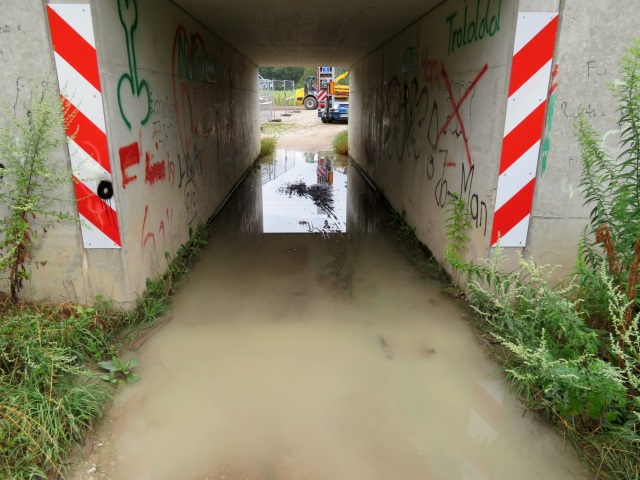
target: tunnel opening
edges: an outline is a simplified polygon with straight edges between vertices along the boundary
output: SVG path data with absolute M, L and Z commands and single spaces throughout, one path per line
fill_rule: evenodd
M 507 249 L 507 268 L 523 256 L 559 266 L 559 279 L 572 270 L 579 237 L 589 217 L 578 190 L 580 158 L 573 140 L 573 123 L 580 110 L 604 132 L 603 149 L 614 152 L 618 118 L 603 94 L 606 82 L 618 78 L 615 63 L 627 42 L 625 28 L 606 29 L 614 40 L 604 55 L 600 33 L 584 38 L 592 20 L 613 25 L 611 12 L 624 10 L 566 0 L 329 1 L 320 8 L 292 4 L 182 0 L 88 0 L 83 3 L 61 1 L 4 4 L 11 23 L 0 27 L 0 54 L 7 74 L 0 81 L 8 108 L 18 118 L 30 118 L 28 76 L 53 77 L 74 115 L 67 118 L 67 145 L 51 154 L 73 179 L 63 186 L 65 210 L 78 221 L 55 225 L 39 238 L 25 295 L 90 304 L 98 296 L 130 308 L 166 271 L 171 262 L 219 210 L 207 255 L 177 302 L 185 313 L 149 344 L 146 365 L 161 364 L 142 373 L 149 379 L 131 405 L 119 404 L 126 419 L 138 418 L 131 457 L 116 445 L 108 451 L 126 468 L 137 462 L 161 477 L 171 470 L 179 479 L 193 461 L 194 477 L 214 475 L 297 478 L 296 461 L 311 466 L 312 477 L 325 478 L 326 451 L 341 461 L 333 467 L 346 478 L 390 478 L 399 470 L 411 478 L 433 477 L 490 478 L 493 472 L 526 470 L 539 473 L 538 456 L 515 451 L 506 462 L 498 452 L 523 445 L 513 438 L 526 438 L 547 461 L 551 475 L 580 475 L 573 458 L 560 455 L 561 447 L 524 425 L 503 404 L 511 398 L 486 378 L 488 365 L 469 344 L 461 312 L 449 309 L 410 266 L 419 262 L 399 248 L 390 221 L 396 221 L 442 262 L 447 248 L 447 202 L 454 196 L 463 200 L 470 220 L 469 239 L 460 255 L 466 263 L 491 258 L 497 246 Z M 260 83 L 260 65 L 331 65 L 349 70 L 349 100 L 320 108 L 320 71 L 272 85 L 270 101 Z M 313 119 L 315 126 L 348 130 L 349 161 L 330 152 L 332 147 L 310 132 L 256 165 L 262 131 L 279 122 L 281 139 L 293 117 Z M 197 444 L 175 446 L 181 464 L 154 463 L 176 432 L 187 435 L 191 427 Z M 188 392 L 187 415 L 162 425 L 174 392 Z M 207 435 L 219 431 L 227 435 L 229 448 L 216 436 L 220 456 L 208 464 Z M 193 379 L 217 375 L 230 384 L 228 397 L 220 393 L 228 384 L 211 381 L 199 392 Z M 223 341 L 215 344 L 215 357 L 204 340 L 215 337 L 239 346 L 240 358 Z M 114 440 L 130 434 L 128 422 L 115 420 Z M 209 398 L 217 411 L 237 414 L 205 416 Z M 262 124 L 263 104 L 272 104 L 271 120 Z M 260 390 L 240 379 L 265 379 Z M 281 443 L 263 453 L 258 447 L 275 439 Z M 249 411 L 251 425 L 232 423 Z M 249 449 L 234 457 L 244 439 L 249 438 Z M 437 416 L 417 400 L 432 400 Z M 395 214 L 391 218 L 379 208 L 386 202 Z M 441 446 L 435 442 L 433 432 L 444 432 Z M 397 464 L 378 452 L 394 452 Z M 417 386 L 410 381 L 419 377 L 431 380 Z M 315 444 L 310 431 L 324 433 Z M 334 448 L 347 438 L 345 452 Z M 345 376 L 333 375 L 345 364 Z M 132 467 L 132 477 L 146 474 Z

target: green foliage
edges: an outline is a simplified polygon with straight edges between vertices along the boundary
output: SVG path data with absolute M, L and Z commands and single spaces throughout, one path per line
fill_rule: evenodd
M 264 90 L 261 91 L 261 95 L 271 96 L 273 102 L 273 106 L 280 107 L 286 106 L 291 107 L 295 106 L 295 90 L 293 89 L 282 90 L 282 86 L 278 86 L 280 90 L 273 91 L 271 92 Z
M 348 155 L 348 130 L 343 130 L 337 134 L 333 141 L 333 148 L 335 153 L 342 155 Z
M 146 284 L 147 289 L 144 295 L 138 298 L 137 306 L 127 316 L 126 320 L 129 325 L 137 325 L 155 320 L 158 316 L 167 311 L 170 305 L 171 297 L 175 292 L 180 283 L 184 280 L 198 257 L 202 247 L 207 243 L 208 225 L 201 225 L 195 232 L 190 229 L 190 240 L 181 246 L 172 259 L 169 252 L 164 253 L 168 263 L 167 269 L 161 277 L 155 280 L 147 279 Z
M 0 325 L 0 478 L 22 479 L 33 478 L 52 478 L 63 473 L 63 462 L 72 443 L 81 440 L 85 431 L 99 418 L 108 393 L 101 385 L 92 380 L 93 375 L 82 363 L 96 360 L 98 351 L 104 353 L 107 349 L 109 327 L 95 309 L 67 306 L 62 308 L 24 307 L 3 309 Z
M 24 117 L 5 104 L 1 105 L 7 121 L 0 129 L 0 154 L 4 168 L 2 172 L 3 184 L 0 190 L 0 204 L 7 207 L 8 212 L 0 221 L 0 272 L 6 273 L 10 284 L 11 301 L 16 302 L 25 280 L 29 279 L 30 275 L 27 265 L 31 257 L 31 248 L 39 233 L 44 232 L 54 222 L 73 219 L 71 214 L 61 208 L 62 193 L 60 185 L 71 185 L 71 175 L 63 165 L 60 169 L 56 164 L 56 158 L 50 156 L 56 149 L 66 144 L 64 114 L 57 88 L 53 81 L 45 82 L 41 85 L 34 79 L 31 84 L 32 94 L 27 104 L 18 106 L 26 111 Z M 68 104 L 63 108 L 70 109 Z
M 134 374 L 131 370 L 139 363 L 135 360 L 131 360 L 125 363 L 118 357 L 114 355 L 111 361 L 104 361 L 97 364 L 109 373 L 100 377 L 106 381 L 116 384 L 133 383 L 138 381 L 139 379 L 138 375 Z
M 580 251 L 578 270 L 582 284 L 582 291 L 588 294 L 590 290 L 602 292 L 603 288 L 594 272 L 598 271 L 601 264 L 606 264 L 610 275 L 621 290 L 626 293 L 628 302 L 626 317 L 627 325 L 631 320 L 632 316 L 640 310 L 640 303 L 636 290 L 640 260 L 640 41 L 636 41 L 621 61 L 621 80 L 609 87 L 618 103 L 620 134 L 620 153 L 615 159 L 608 156 L 601 145 L 598 134 L 582 113 L 576 121 L 576 134 L 582 151 L 583 169 L 580 186 L 584 192 L 585 204 L 591 208 L 589 226 L 586 230 Z M 592 316 L 606 316 L 606 304 L 601 297 L 590 305 Z
M 132 370 L 136 365 L 135 361 L 123 362 L 118 356 L 116 342 L 121 340 L 124 328 L 151 321 L 168 308 L 171 295 L 189 271 L 206 241 L 208 229 L 202 225 L 196 232 L 190 232 L 190 241 L 183 245 L 172 259 L 167 252 L 168 267 L 164 275 L 155 281 L 148 280 L 146 294 L 140 298 L 136 309 L 127 314 L 113 308 L 110 302 L 98 297 L 93 307 L 65 305 L 58 307 L 21 304 L 17 306 L 6 304 L 0 313 L 0 478 L 19 480 L 37 478 L 63 478 L 65 471 L 65 460 L 71 445 L 82 440 L 84 434 L 100 417 L 109 395 L 105 382 L 96 381 L 96 376 L 85 366 L 95 362 L 108 373 L 99 376 L 104 380 L 116 384 L 136 382 L 138 378 Z
M 467 204 L 457 194 L 453 193 L 447 197 L 446 204 L 445 231 L 446 230 L 447 243 L 445 249 L 445 261 L 449 263 L 455 270 L 465 269 L 467 265 L 464 259 L 464 253 L 466 250 L 469 239 L 468 233 L 471 228 L 471 220 Z
M 259 67 L 259 73 L 263 78 L 273 80 L 288 80 L 296 82 L 302 77 L 305 71 L 305 67 Z
M 465 263 L 462 257 L 469 227 L 464 203 L 454 198 L 447 209 L 447 262 L 467 274 L 467 292 L 481 327 L 503 349 L 506 374 L 529 408 L 542 411 L 557 423 L 581 449 L 585 462 L 593 467 L 598 478 L 640 479 L 640 302 L 636 290 L 640 261 L 640 42 L 636 42 L 621 62 L 622 80 L 610 87 L 619 104 L 620 122 L 620 155 L 611 159 L 603 149 L 597 133 L 582 114 L 576 122 L 576 134 L 581 147 L 584 165 L 581 182 L 586 204 L 590 207 L 590 222 L 581 239 L 575 281 L 553 286 L 549 280 L 552 270 L 520 257 L 519 267 L 510 272 L 503 271 L 504 257 L 500 248 L 494 249 L 493 256 L 477 265 Z
M 624 459 L 629 454 L 640 459 L 640 360 L 638 324 L 640 315 L 636 315 L 630 325 L 625 322 L 626 298 L 604 267 L 598 273 L 607 303 L 614 334 L 591 328 L 586 324 L 584 304 L 590 299 L 574 297 L 577 285 L 571 282 L 566 286 L 551 285 L 548 280 L 552 272 L 548 267 L 540 267 L 530 260 L 520 259 L 519 267 L 511 272 L 503 272 L 501 266 L 504 262 L 502 251 L 497 247 L 493 257 L 467 269 L 469 298 L 480 322 L 480 327 L 501 344 L 509 354 L 506 358 L 505 372 L 529 409 L 542 411 L 564 428 L 581 445 L 601 445 L 601 437 L 615 438 L 624 445 L 611 463 L 634 463 Z M 629 473 L 620 477 L 618 473 L 607 478 L 636 478 Z M 613 452 L 602 450 L 593 454 L 611 456 Z
M 259 155 L 259 158 L 265 157 L 273 154 L 275 150 L 276 146 L 276 139 L 273 137 L 265 137 L 261 139 L 261 147 Z
M 391 220 L 390 225 L 397 229 L 398 239 L 404 242 L 413 243 L 417 244 L 418 240 L 415 233 L 415 228 L 407 222 L 406 217 L 406 212 L 404 209 L 400 215 L 394 212 Z

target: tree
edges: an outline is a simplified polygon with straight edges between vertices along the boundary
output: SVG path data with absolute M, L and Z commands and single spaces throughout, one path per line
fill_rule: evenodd
M 262 77 L 266 79 L 277 80 L 287 80 L 297 82 L 302 75 L 304 71 L 304 67 L 260 67 L 259 73 Z

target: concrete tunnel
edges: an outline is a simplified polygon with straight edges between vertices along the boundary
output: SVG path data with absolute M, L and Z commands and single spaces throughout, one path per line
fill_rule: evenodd
M 31 95 L 30 78 L 55 77 L 64 98 L 74 106 L 77 135 L 53 155 L 74 174 L 74 184 L 63 185 L 67 210 L 80 217 L 82 223 L 60 223 L 37 241 L 32 263 L 46 261 L 45 268 L 35 268 L 25 295 L 89 302 L 97 295 L 129 303 L 145 290 L 145 279 L 160 276 L 168 264 L 164 252 L 172 254 L 189 239 L 190 232 L 213 214 L 251 166 L 259 151 L 258 66 L 333 65 L 351 68 L 349 154 L 399 213 L 403 211 L 419 238 L 441 260 L 445 251 L 445 202 L 449 193 L 457 193 L 467 202 L 472 222 L 467 259 L 487 258 L 498 242 L 510 255 L 519 252 L 546 264 L 558 264 L 566 274 L 574 265 L 578 238 L 589 217 L 580 195 L 580 153 L 572 130 L 576 114 L 583 109 L 603 136 L 603 143 L 615 155 L 616 108 L 605 86 L 618 78 L 618 65 L 639 20 L 640 13 L 621 0 L 587 2 L 576 0 L 359 0 L 306 3 L 289 1 L 149 0 L 22 1 L 2 0 L 3 21 L 0 28 L 1 98 L 18 116 Z

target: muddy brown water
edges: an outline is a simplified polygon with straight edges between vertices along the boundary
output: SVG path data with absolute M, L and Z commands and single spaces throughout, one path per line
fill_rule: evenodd
M 210 240 L 186 284 L 176 296 L 170 321 L 135 354 L 140 382 L 122 388 L 95 440 L 102 444 L 77 470 L 74 478 L 143 479 L 310 480 L 585 479 L 575 454 L 544 422 L 525 410 L 508 389 L 465 321 L 466 311 L 442 294 L 440 284 L 417 273 L 411 254 L 395 238 L 386 209 L 354 168 L 329 156 L 278 151 L 275 161 L 247 178 L 216 219 Z M 331 190 L 331 215 L 312 196 L 294 195 L 285 187 L 297 181 Z M 96 473 L 86 473 L 90 464 L 97 465 Z

